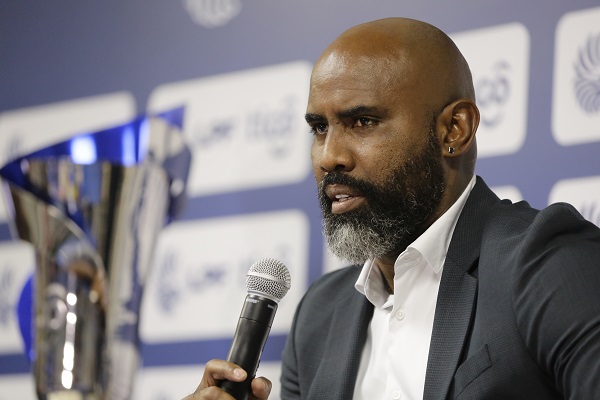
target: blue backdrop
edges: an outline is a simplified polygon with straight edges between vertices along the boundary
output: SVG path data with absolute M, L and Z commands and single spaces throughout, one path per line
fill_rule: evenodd
M 207 359 L 226 356 L 244 294 L 243 276 L 253 261 L 263 257 L 281 258 L 292 271 L 293 291 L 282 301 L 260 370 L 277 382 L 279 358 L 294 307 L 309 283 L 326 271 L 341 266 L 325 250 L 309 157 L 310 135 L 303 120 L 311 64 L 340 32 L 363 21 L 392 16 L 412 17 L 432 23 L 453 36 L 472 67 L 483 120 L 477 137 L 480 149 L 477 170 L 502 198 L 525 199 L 538 208 L 556 201 L 570 201 L 591 221 L 600 225 L 600 3 L 596 0 L 538 0 L 524 1 L 460 0 L 446 3 L 429 0 L 288 0 L 224 0 L 88 1 L 57 0 L 42 2 L 25 0 L 0 3 L 0 162 L 79 133 L 118 124 L 149 110 L 160 110 L 180 104 L 186 105 L 185 135 L 194 155 L 187 206 L 180 220 L 165 228 L 158 243 L 153 270 L 145 295 L 142 328 L 144 364 L 140 374 L 136 398 L 177 399 L 194 390 Z M 29 369 L 17 331 L 14 310 L 22 285 L 33 270 L 34 258 L 29 246 L 11 240 L 7 211 L 0 211 L 0 399 L 34 398 Z

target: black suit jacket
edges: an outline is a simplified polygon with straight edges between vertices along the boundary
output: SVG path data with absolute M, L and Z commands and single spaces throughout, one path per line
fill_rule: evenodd
M 437 301 L 425 380 L 424 400 L 455 399 L 600 399 L 600 229 L 582 218 L 574 208 L 565 204 L 552 205 L 542 211 L 532 209 L 526 202 L 514 203 L 499 200 L 481 179 L 477 181 L 459 218 L 446 257 Z M 352 266 L 326 275 L 312 285 L 298 307 L 283 357 L 281 382 L 283 400 L 296 399 L 348 400 L 352 398 L 359 362 L 374 307 L 353 287 L 362 266 Z

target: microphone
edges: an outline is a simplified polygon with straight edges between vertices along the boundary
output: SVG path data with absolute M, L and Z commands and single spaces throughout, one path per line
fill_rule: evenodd
M 247 378 L 242 382 L 235 382 L 224 380 L 218 386 L 237 400 L 246 400 L 251 391 L 250 384 L 256 373 L 260 360 L 279 302 L 289 290 L 291 282 L 289 271 L 283 263 L 273 259 L 267 258 L 256 262 L 252 265 L 246 276 L 246 283 L 248 294 L 245 299 L 231 347 L 226 361 L 236 363 L 247 372 Z

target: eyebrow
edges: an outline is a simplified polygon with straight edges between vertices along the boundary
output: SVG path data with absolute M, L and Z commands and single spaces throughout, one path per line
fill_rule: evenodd
M 375 107 L 362 105 L 358 105 L 342 111 L 338 112 L 338 118 L 344 119 L 372 114 L 379 114 L 380 110 Z
M 318 114 L 314 113 L 306 113 L 305 115 L 305 119 L 308 124 L 313 123 L 323 121 L 325 118 Z
M 338 118 L 343 119 L 356 118 L 354 117 L 376 114 L 381 114 L 381 110 L 375 107 L 363 105 L 357 105 L 341 111 L 337 113 Z M 326 118 L 319 114 L 313 113 L 306 113 L 305 118 L 306 122 L 310 124 L 311 123 L 320 122 L 326 120 Z

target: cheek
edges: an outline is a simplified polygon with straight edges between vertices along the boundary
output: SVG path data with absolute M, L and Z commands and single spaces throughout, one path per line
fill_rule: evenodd
M 360 169 L 366 178 L 380 185 L 388 181 L 391 174 L 395 173 L 400 168 L 409 160 L 412 158 L 410 149 L 404 144 L 394 141 L 387 141 L 374 146 L 365 146 L 362 150 L 360 157 Z
M 319 182 L 323 176 L 323 172 L 321 168 L 320 167 L 320 152 L 318 151 L 318 147 L 313 140 L 313 143 L 311 147 L 311 157 L 313 172 L 315 178 L 317 182 Z

